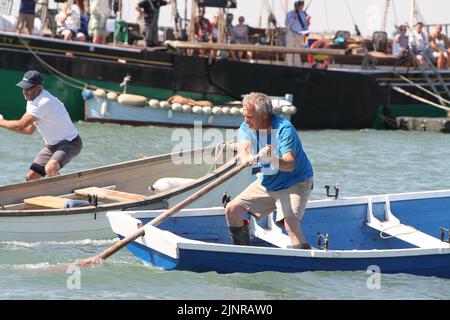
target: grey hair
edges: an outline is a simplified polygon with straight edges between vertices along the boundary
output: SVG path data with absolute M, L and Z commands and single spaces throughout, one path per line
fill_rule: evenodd
M 273 107 L 272 106 L 272 102 L 270 98 L 266 95 L 262 93 L 252 92 L 253 93 L 246 94 L 243 99 L 242 104 L 245 105 L 253 105 L 258 113 L 268 113 L 272 114 Z

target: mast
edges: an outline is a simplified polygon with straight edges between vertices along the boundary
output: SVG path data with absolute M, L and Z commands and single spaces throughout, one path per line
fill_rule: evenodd
M 197 0 L 192 0 L 191 5 L 191 15 L 189 31 L 189 36 L 188 41 L 193 42 L 195 38 L 194 33 L 196 12 Z
M 384 14 L 382 23 L 381 30 L 386 32 L 387 24 L 387 17 L 389 9 L 390 1 L 391 0 L 385 0 Z
M 172 16 L 174 20 L 174 35 L 176 39 L 180 39 L 180 27 L 179 23 L 180 17 L 178 13 L 178 11 L 177 0 L 172 0 L 171 4 L 172 6 Z
M 413 28 L 415 24 L 415 20 L 417 13 L 416 4 L 415 0 L 411 0 L 411 28 Z

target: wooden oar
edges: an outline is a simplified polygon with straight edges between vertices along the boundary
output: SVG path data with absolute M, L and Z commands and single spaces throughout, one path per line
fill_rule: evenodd
M 170 209 L 167 210 L 148 223 L 149 225 L 156 226 L 164 221 L 185 207 L 198 199 L 216 187 L 237 174 L 249 165 L 244 163 L 237 166 L 225 174 L 193 194 Z M 135 233 L 121 240 L 102 252 L 96 256 L 81 260 L 74 264 L 81 266 L 86 266 L 99 263 L 106 259 L 118 251 L 131 242 L 144 235 L 145 233 L 144 229 L 145 225 L 138 229 Z

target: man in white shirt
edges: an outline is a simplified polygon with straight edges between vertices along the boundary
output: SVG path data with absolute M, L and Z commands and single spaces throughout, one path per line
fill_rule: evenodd
M 423 22 L 418 22 L 415 27 L 415 29 L 409 36 L 409 46 L 412 51 L 412 55 L 413 53 L 421 65 L 425 63 L 426 56 L 428 52 L 429 41 L 427 33 L 423 31 Z
M 304 48 L 305 38 L 309 31 L 310 18 L 304 10 L 304 1 L 295 1 L 294 6 L 294 10 L 289 11 L 286 17 L 285 21 L 285 25 L 287 29 L 286 38 L 286 46 L 293 48 Z M 300 54 L 286 54 L 286 64 L 289 66 L 300 66 L 301 62 L 301 58 Z
M 16 85 L 23 89 L 23 94 L 27 102 L 26 111 L 20 120 L 5 120 L 0 114 L 0 127 L 24 134 L 32 135 L 37 128 L 43 138 L 45 144 L 34 160 L 26 176 L 27 181 L 39 179 L 47 175 L 50 177 L 59 175 L 59 170 L 69 163 L 73 158 L 79 154 L 82 148 L 82 141 L 63 103 L 47 91 L 43 89 L 43 79 L 41 75 L 38 71 L 32 70 L 25 73 L 24 78 Z

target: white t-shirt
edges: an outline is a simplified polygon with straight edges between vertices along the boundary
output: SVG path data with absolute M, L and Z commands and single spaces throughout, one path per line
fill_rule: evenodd
M 63 103 L 58 99 L 45 90 L 42 90 L 41 94 L 32 101 L 27 102 L 26 112 L 39 119 L 34 124 L 44 139 L 45 144 L 50 145 L 54 145 L 63 140 L 67 140 L 71 141 L 78 136 L 78 132 L 71 119 Z

